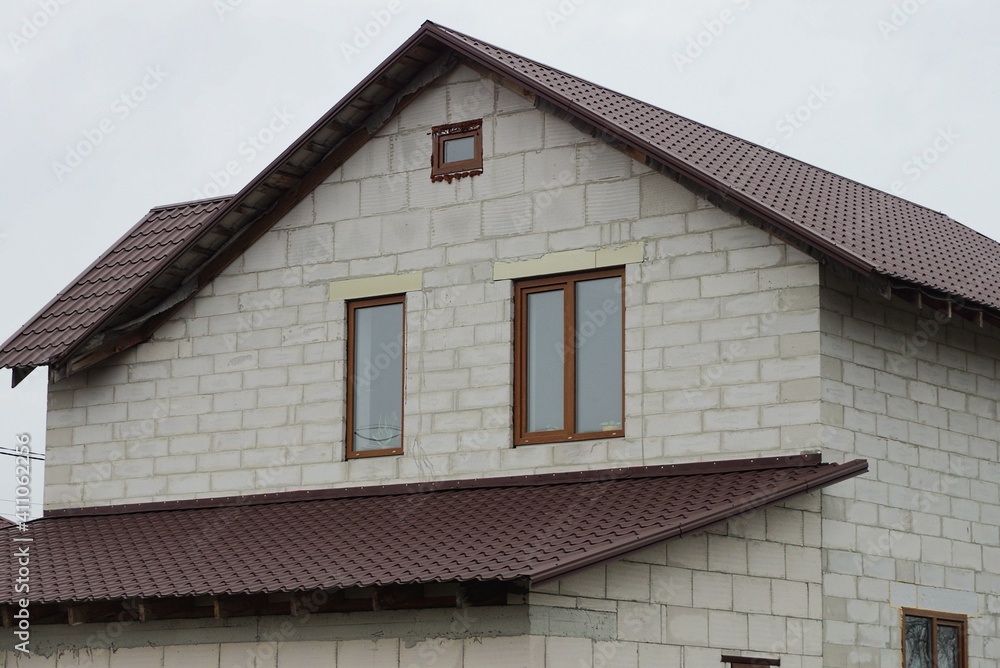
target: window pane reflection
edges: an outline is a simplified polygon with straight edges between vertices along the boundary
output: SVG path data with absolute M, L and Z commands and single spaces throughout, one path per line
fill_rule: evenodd
M 563 290 L 534 293 L 527 295 L 527 428 L 528 432 L 563 430 L 563 369 L 564 347 Z
M 403 304 L 396 303 L 362 308 L 355 311 L 353 449 L 357 451 L 364 451 L 401 448 L 401 420 L 403 377 Z
M 958 628 L 951 626 L 939 625 L 937 631 L 937 668 L 959 668 L 959 643 Z
M 932 668 L 930 649 L 931 641 L 930 620 L 926 618 L 910 616 L 905 617 L 905 640 L 906 668 Z
M 576 325 L 575 335 L 576 357 L 576 432 L 585 433 L 620 429 L 622 424 L 622 340 L 621 307 L 622 285 L 620 276 L 576 283 Z
M 469 160 L 475 158 L 475 139 L 472 135 L 444 141 L 444 163 Z

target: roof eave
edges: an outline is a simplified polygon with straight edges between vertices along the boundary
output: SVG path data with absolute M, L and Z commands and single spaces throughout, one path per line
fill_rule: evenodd
M 177 247 L 170 262 L 165 263 L 158 272 L 152 272 L 136 290 L 138 294 L 170 267 L 175 259 L 191 248 L 220 221 L 239 209 L 255 193 L 261 190 L 263 186 L 322 130 L 355 101 L 361 93 L 374 84 L 423 40 L 431 34 L 426 23 L 397 49 L 284 151 L 237 194 L 221 199 L 229 199 L 214 215 L 212 220 L 199 235 L 194 236 L 187 244 Z M 58 356 L 48 356 L 34 360 L 32 365 L 23 368 L 29 369 L 21 374 L 18 383 L 36 366 L 62 367 L 70 360 L 96 335 L 102 331 L 102 327 L 130 304 L 131 300 L 126 300 L 107 313 L 84 333 L 76 343 Z M 58 295 L 11 337 L 8 342 L 16 337 L 58 299 Z M 105 253 L 87 268 L 74 282 L 79 280 L 108 254 Z M 243 228 L 249 228 L 258 220 L 266 216 L 265 212 L 247 222 Z M 81 369 L 71 370 L 67 368 L 62 371 L 60 377 L 72 374 Z M 112 248 L 134 231 L 134 225 Z M 120 348 L 133 347 L 137 342 L 133 341 Z M 285 192 L 294 192 L 298 186 Z M 305 174 L 303 180 L 309 177 Z
M 830 467 L 828 471 L 807 481 L 782 490 L 754 498 L 733 508 L 711 514 L 677 528 L 652 533 L 625 546 L 617 546 L 589 554 L 584 558 L 560 564 L 554 567 L 537 571 L 530 575 L 530 580 L 533 585 L 540 585 L 555 579 L 562 578 L 581 570 L 620 559 L 625 555 L 661 542 L 677 538 L 697 532 L 740 515 L 767 507 L 801 494 L 828 486 L 857 476 L 868 471 L 868 460 L 858 459 L 843 464 Z

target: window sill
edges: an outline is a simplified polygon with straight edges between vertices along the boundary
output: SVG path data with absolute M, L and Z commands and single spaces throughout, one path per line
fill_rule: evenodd
M 544 444 L 557 444 L 574 443 L 617 438 L 624 438 L 624 429 L 616 429 L 616 430 L 569 435 L 547 436 L 543 433 L 539 434 L 535 434 L 515 439 L 514 447 Z

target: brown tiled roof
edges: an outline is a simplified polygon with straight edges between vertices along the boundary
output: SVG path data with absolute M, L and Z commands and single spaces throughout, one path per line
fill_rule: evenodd
M 589 121 L 646 154 L 652 155 L 701 185 L 717 191 L 796 237 L 857 269 L 880 273 L 1000 309 L 1000 244 L 945 215 L 776 152 L 440 26 L 434 27 L 459 44 L 463 53 L 506 74 L 557 107 Z
M 116 307 L 133 296 L 138 287 L 152 278 L 173 261 L 189 241 L 205 230 L 228 197 L 154 208 L 105 253 L 6 342 L 0 352 L 4 367 L 41 366 L 57 359 L 69 348 L 101 324 Z
M 818 455 L 431 483 L 353 488 L 53 512 L 29 524 L 27 533 L 5 528 L 6 536 L 31 537 L 31 601 L 35 603 L 208 595 L 272 593 L 399 584 L 527 579 L 542 582 L 708 526 L 857 475 L 868 469 L 864 459 L 840 465 L 820 464 Z M 13 584 L 14 559 L 0 560 L 0 580 Z M 9 587 L 2 604 L 17 599 Z
M 427 22 L 237 195 L 206 203 L 156 209 L 99 261 L 114 256 L 123 273 L 94 265 L 0 348 L 0 366 L 21 369 L 15 380 L 36 365 L 66 365 L 66 375 L 102 359 L 97 355 L 69 364 L 66 359 L 100 346 L 105 353 L 130 347 L 147 337 L 160 320 L 151 320 L 143 331 L 135 323 L 149 313 L 171 313 L 156 307 L 155 299 L 171 299 L 186 275 L 197 275 L 200 288 L 359 147 L 390 114 L 462 56 L 516 84 L 535 97 L 540 107 L 575 118 L 641 159 L 646 157 L 685 184 L 707 192 L 720 204 L 812 251 L 834 259 L 864 275 L 879 277 L 898 287 L 928 290 L 933 298 L 949 297 L 976 310 L 986 307 L 993 321 L 1000 321 L 1000 244 L 944 215 L 618 93 L 438 25 Z M 133 246 L 128 237 L 166 226 L 173 230 L 167 246 Z M 205 232 L 216 233 L 217 240 L 195 247 Z

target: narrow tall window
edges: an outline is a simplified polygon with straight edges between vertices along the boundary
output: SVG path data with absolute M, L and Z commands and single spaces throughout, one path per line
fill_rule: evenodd
M 515 444 L 567 441 L 623 435 L 624 353 L 623 270 L 619 268 L 589 273 L 540 278 L 517 282 L 515 298 Z
M 483 170 L 482 119 L 432 127 L 432 156 L 431 181 L 447 180 L 449 182 L 456 178 L 481 174 Z
M 398 295 L 348 302 L 347 428 L 346 449 L 348 458 L 402 454 L 402 425 L 404 346 L 404 296 Z
M 904 628 L 903 650 L 904 654 L 904 668 L 967 668 L 968 663 L 967 634 L 966 628 L 967 620 L 966 616 L 903 608 Z

